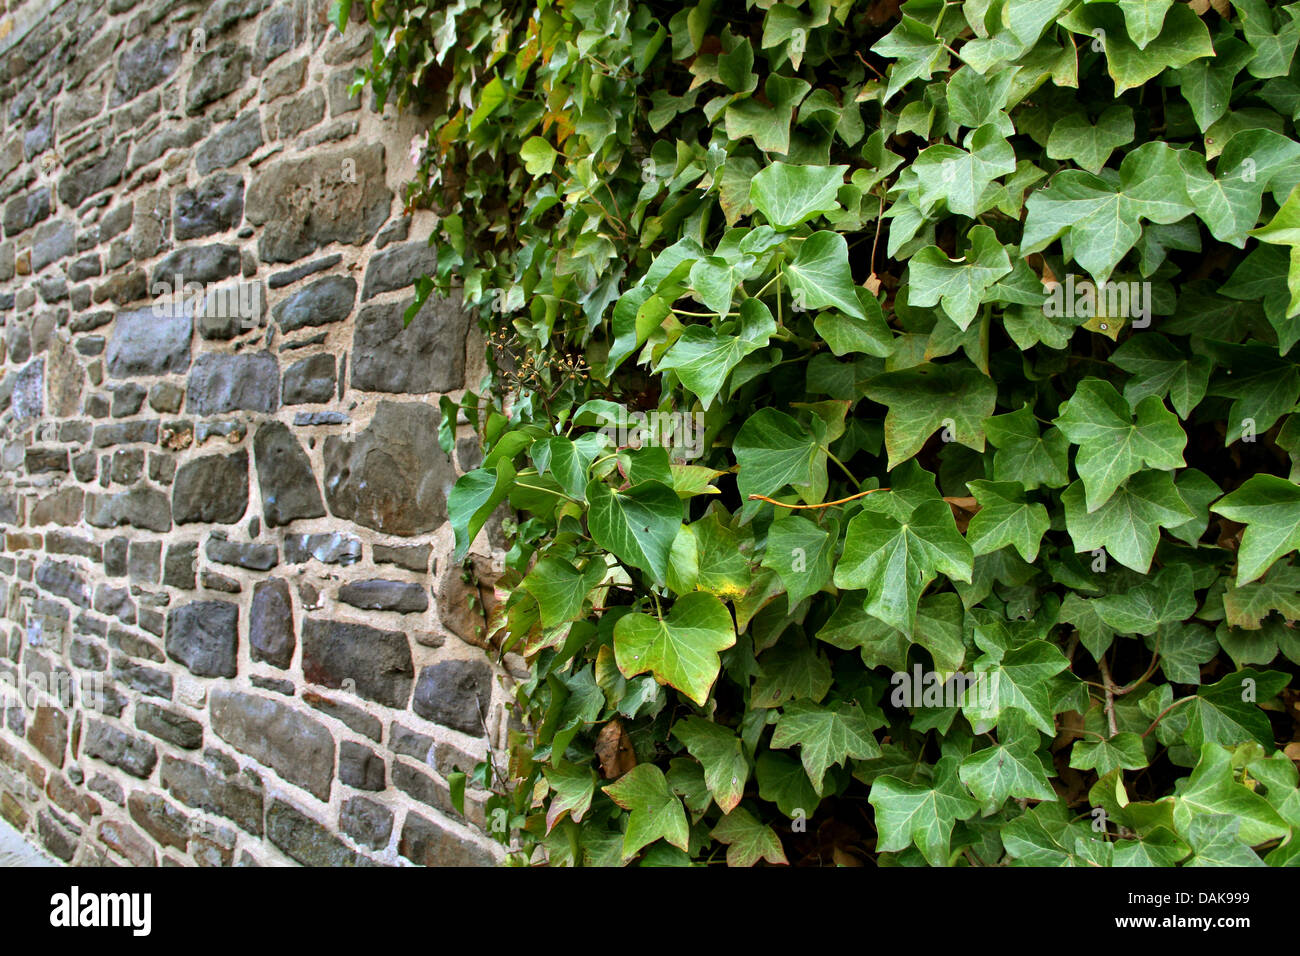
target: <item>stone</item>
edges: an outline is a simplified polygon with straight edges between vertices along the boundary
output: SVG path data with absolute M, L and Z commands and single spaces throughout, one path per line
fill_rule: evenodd
M 172 489 L 172 518 L 177 524 L 200 523 L 234 524 L 242 518 L 246 510 L 249 494 L 248 453 L 241 450 L 231 455 L 216 454 L 194 458 L 181 465 L 176 474 Z
M 151 291 L 164 285 L 174 293 L 187 284 L 194 282 L 201 284 L 213 283 L 240 274 L 241 266 L 238 246 L 219 243 L 197 246 L 187 246 L 168 254 L 153 267 L 150 283 Z
M 325 514 L 320 492 L 307 455 L 286 425 L 280 422 L 263 422 L 254 437 L 254 454 L 263 504 L 263 515 L 269 528 L 283 526 L 297 519 L 319 517 Z
M 317 710 L 342 722 L 350 729 L 377 742 L 381 739 L 382 732 L 382 723 L 378 719 L 358 707 L 330 698 L 325 697 L 312 691 L 305 691 L 302 696 L 304 701 Z
M 197 318 L 199 335 L 204 339 L 226 341 L 258 327 L 264 315 L 265 298 L 260 282 L 236 280 L 208 291 L 198 312 Z
M 97 449 L 122 444 L 139 443 L 156 444 L 159 436 L 159 426 L 157 420 L 137 420 L 136 421 L 113 423 L 115 424 L 95 426 L 92 443 Z
M 129 624 L 134 624 L 136 619 L 135 603 L 130 600 L 130 591 L 125 588 L 113 588 L 101 583 L 95 590 L 94 609 L 101 613 L 116 617 L 124 623 Z
M 198 677 L 234 677 L 236 673 L 239 610 L 236 604 L 223 601 L 197 601 L 173 609 L 168 613 L 165 645 L 168 657 L 181 663 Z
M 491 671 L 486 663 L 479 661 L 446 660 L 422 668 L 416 685 L 411 707 L 418 715 L 433 722 L 476 736 L 483 734 L 491 695 Z
M 27 739 L 55 768 L 62 768 L 69 737 L 69 723 L 67 714 L 60 708 L 44 705 L 39 705 L 34 708 L 30 725 L 27 730 Z
M 124 492 L 113 494 L 91 494 L 86 497 L 85 510 L 85 520 L 94 527 L 113 528 L 126 525 L 143 530 L 165 532 L 171 529 L 170 498 L 155 488 L 139 485 Z
M 324 118 L 326 103 L 324 92 L 317 88 L 311 88 L 285 103 L 280 109 L 278 115 L 278 131 L 281 139 L 289 139 L 301 132 L 317 124 Z
M 418 733 L 393 722 L 390 726 L 389 747 L 395 754 L 412 757 L 424 764 L 432 763 L 430 759 L 434 746 L 434 740 L 430 737 Z
M 431 549 L 430 545 L 393 546 L 377 544 L 372 546 L 372 559 L 377 564 L 390 564 L 423 574 L 428 572 Z
M 161 564 L 162 541 L 140 541 L 131 541 L 129 552 L 128 567 L 130 577 L 133 582 L 149 584 L 155 584 L 160 576 Z
M 37 832 L 43 845 L 51 854 L 67 863 L 71 862 L 76 853 L 78 844 L 74 836 L 66 829 L 58 824 L 49 811 L 42 811 L 37 814 Z
M 270 275 L 268 279 L 268 286 L 272 289 L 278 289 L 292 284 L 308 276 L 332 268 L 342 260 L 342 253 L 334 253 Z
M 369 791 L 382 791 L 386 785 L 386 770 L 384 761 L 377 753 L 368 747 L 351 741 L 342 741 L 339 747 L 339 758 L 338 769 L 340 782 L 346 785 Z
M 290 666 L 296 646 L 293 611 L 287 583 L 281 579 L 275 578 L 258 582 L 255 586 L 250 608 L 249 631 L 250 654 L 253 661 L 264 662 L 283 670 Z
M 457 813 L 450 799 L 450 793 L 446 785 L 432 776 L 410 766 L 401 761 L 394 761 L 392 772 L 393 786 L 415 799 L 450 816 Z
M 150 307 L 134 311 L 119 313 L 115 319 L 107 350 L 106 363 L 108 375 L 114 378 L 159 375 L 186 371 L 190 362 L 190 347 L 192 332 L 192 317 L 183 311 L 163 310 L 163 316 Z
M 242 177 L 228 173 L 219 173 L 204 180 L 193 188 L 178 191 L 173 202 L 173 233 L 178 240 L 197 238 L 237 227 L 243 218 L 244 184 Z
M 267 352 L 228 354 L 208 352 L 198 356 L 191 369 L 187 387 L 187 412 L 197 415 L 213 415 L 235 410 L 273 412 L 279 407 L 279 367 L 274 356 Z
M 133 820 L 163 847 L 173 847 L 183 852 L 187 850 L 189 841 L 189 816 L 160 795 L 138 791 L 131 794 L 128 800 L 128 809 Z
M 20 420 L 34 419 L 43 416 L 45 407 L 44 400 L 45 358 L 37 358 L 27 363 L 14 377 L 11 398 L 11 405 L 14 418 Z
M 180 801 L 192 807 L 230 819 L 242 829 L 255 836 L 263 834 L 263 792 L 260 784 L 256 786 L 230 779 L 216 771 L 172 757 L 164 757 L 160 778 L 162 785 Z
M 5 205 L 3 215 L 3 224 L 6 236 L 11 237 L 18 234 L 48 218 L 52 210 L 50 189 L 46 186 L 27 193 L 16 196 Z
M 393 812 L 382 805 L 364 797 L 356 796 L 345 801 L 340 811 L 339 824 L 341 830 L 360 844 L 375 850 L 380 850 L 387 846 L 392 834 L 394 822 Z
M 336 386 L 334 356 L 324 353 L 319 353 L 296 362 L 285 371 L 282 384 L 282 400 L 285 405 L 325 403 L 333 398 Z
M 31 267 L 33 274 L 38 273 L 48 265 L 73 254 L 75 250 L 75 229 L 72 223 L 62 220 L 42 224 L 35 232 L 31 248 Z
M 65 598 L 80 607 L 88 609 L 91 605 L 90 591 L 82 574 L 74 564 L 46 558 L 36 569 L 35 578 L 37 586 L 50 593 Z
M 368 858 L 351 849 L 326 828 L 287 803 L 276 798 L 266 812 L 267 838 L 292 858 L 305 866 L 322 867 L 358 867 L 372 865 Z
M 416 241 L 393 246 L 371 257 L 367 265 L 362 295 L 363 302 L 382 293 L 409 287 L 422 275 L 434 275 L 436 270 L 436 249 L 427 243 Z
M 369 304 L 358 312 L 353 336 L 352 388 L 368 391 L 417 394 L 449 392 L 464 387 L 465 345 L 470 316 L 461 308 L 458 295 L 450 300 L 431 295 L 408 326 L 403 327 L 404 313 L 411 301 Z
M 154 385 L 149 389 L 148 399 L 150 407 L 156 411 L 163 413 L 175 413 L 179 411 L 182 405 L 184 394 L 183 387 L 170 383 L 162 382 Z
M 342 114 L 361 109 L 361 96 L 349 94 L 349 88 L 353 79 L 353 70 L 339 70 L 330 74 L 328 81 L 328 95 L 331 118 Z
M 364 610 L 379 610 L 406 613 L 422 612 L 428 609 L 429 599 L 424 587 L 416 583 L 379 579 L 368 579 L 345 584 L 339 589 L 338 600 Z
M 351 313 L 357 292 L 357 283 L 352 277 L 332 275 L 320 278 L 292 295 L 275 307 L 272 314 L 284 333 L 308 326 L 318 326 L 343 320 Z
M 82 751 L 85 756 L 99 759 L 143 780 L 150 775 L 157 762 L 157 752 L 153 745 L 142 738 L 136 737 L 119 728 L 100 720 L 88 719 L 85 727 Z
M 184 43 L 184 35 L 179 32 L 143 40 L 128 48 L 119 57 L 110 104 L 111 108 L 118 106 L 155 87 L 174 74 L 180 62 Z
M 291 94 L 302 88 L 306 78 L 307 58 L 302 57 L 267 74 L 264 79 L 260 98 L 263 103 Z
M 194 750 L 202 746 L 203 740 L 203 729 L 201 724 L 179 713 L 146 701 L 138 701 L 135 708 L 135 724 L 136 728 L 183 749 Z
M 96 253 L 79 258 L 68 266 L 68 277 L 71 281 L 78 282 L 101 275 L 103 270 L 100 258 Z
M 294 426 L 345 425 L 350 423 L 350 419 L 345 413 L 333 411 L 322 411 L 308 412 L 300 411 L 295 413 L 294 420 Z
M 197 542 L 173 542 L 168 545 L 163 572 L 163 583 L 168 586 L 191 590 L 195 588 L 197 561 Z
M 133 828 L 114 820 L 104 820 L 99 827 L 99 839 L 103 844 L 123 857 L 134 867 L 151 867 L 157 864 L 154 850 L 145 837 Z
M 89 157 L 72 165 L 59 181 L 58 196 L 61 202 L 70 207 L 76 207 L 92 196 L 120 182 L 125 166 L 129 146 L 123 142 L 117 144 L 101 155 Z
M 250 109 L 212 135 L 199 149 L 195 158 L 195 165 L 199 175 L 205 176 L 217 169 L 224 169 L 234 165 L 254 152 L 264 144 L 262 128 L 258 109 Z
M 392 707 L 405 708 L 410 695 L 414 672 L 410 648 L 405 634 L 348 622 L 310 618 L 304 622 L 302 632 L 303 656 L 302 664 L 304 676 L 312 683 L 335 689 L 347 687 L 361 697 Z
M 233 747 L 276 771 L 286 781 L 302 787 L 322 800 L 328 800 L 335 768 L 335 745 L 333 737 L 324 726 L 278 699 L 215 688 L 208 697 L 212 730 Z
M 264 226 L 259 242 L 259 256 L 263 262 L 292 262 L 333 241 L 356 245 L 368 241 L 388 217 L 392 195 L 385 182 L 384 146 L 370 143 L 317 154 L 305 158 L 281 159 L 260 170 L 249 189 L 246 200 L 245 218 L 255 226 Z
M 239 88 L 248 75 L 252 55 L 248 49 L 226 41 L 202 55 L 192 68 L 186 94 L 186 112 L 192 115 L 202 112 L 203 108 Z
M 491 852 L 454 834 L 436 823 L 417 814 L 408 812 L 403 827 L 398 848 L 400 854 L 415 863 L 426 866 L 457 867 L 494 867 L 497 861 Z
M 324 446 L 325 494 L 333 515 L 388 534 L 411 536 L 432 531 L 446 520 L 446 496 L 457 476 L 449 458 L 436 443 L 440 413 L 435 406 L 421 403 L 401 404 L 385 401 L 378 404 L 370 424 L 352 442 L 333 435 L 326 438 Z
M 278 564 L 278 551 L 275 544 L 246 543 L 229 541 L 221 533 L 213 532 L 206 545 L 205 552 L 209 560 L 214 562 L 253 570 L 266 571 Z
M 267 65 L 290 50 L 305 38 L 304 30 L 291 6 L 273 6 L 259 19 L 257 36 L 254 46 L 253 73 L 259 76 Z
M 337 532 L 308 534 L 286 535 L 284 539 L 285 561 L 289 563 L 304 563 L 313 558 L 321 563 L 348 566 L 360 560 L 362 552 L 362 546 L 359 539 Z
M 70 461 L 68 451 L 63 448 L 50 448 L 30 447 L 25 450 L 24 466 L 28 474 L 48 473 L 52 472 L 67 473 L 70 468 Z

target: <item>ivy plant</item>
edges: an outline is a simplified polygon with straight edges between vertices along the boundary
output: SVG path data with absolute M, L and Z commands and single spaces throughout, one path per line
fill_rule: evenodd
M 428 119 L 406 203 L 436 212 L 437 272 L 417 283 L 417 299 L 458 289 L 487 332 L 491 373 L 478 390 L 441 404 L 446 448 L 460 420 L 479 434 L 485 457 L 449 494 L 458 557 L 499 513 L 509 549 L 490 643 L 527 661 L 511 747 L 471 775 L 512 863 L 562 865 L 1287 865 L 1299 862 L 1300 654 L 1300 157 L 1300 5 L 1253 0 L 868 0 L 712 0 L 684 5 L 626 0 L 390 0 L 368 4 L 374 59 L 355 84 Z

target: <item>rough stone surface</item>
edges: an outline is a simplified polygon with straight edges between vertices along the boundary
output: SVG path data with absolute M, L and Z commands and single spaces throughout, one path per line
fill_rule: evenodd
M 407 613 L 427 611 L 429 602 L 428 595 L 423 587 L 415 583 L 378 579 L 353 581 L 339 589 L 339 601 L 364 610 L 380 610 Z
M 403 633 L 378 629 L 365 625 L 310 617 L 304 622 L 302 632 L 303 653 L 302 662 L 304 675 L 308 681 L 329 688 L 347 688 L 363 698 L 393 707 L 404 708 L 409 700 L 414 671 L 409 643 Z
M 336 390 L 335 361 L 332 355 L 320 353 L 298 361 L 285 370 L 282 385 L 282 400 L 285 405 L 325 403 L 332 399 Z
M 330 510 L 336 516 L 389 534 L 409 536 L 432 531 L 446 519 L 446 496 L 456 477 L 451 461 L 437 444 L 439 411 L 430 404 L 380 402 L 370 423 L 352 443 L 331 435 L 324 445 L 325 491 Z
M 178 524 L 201 522 L 206 523 L 232 524 L 240 520 L 246 511 L 249 492 L 248 453 L 242 450 L 231 455 L 215 454 L 192 459 L 178 468 L 172 487 L 172 519 Z
M 456 299 L 447 300 L 431 296 L 407 326 L 403 328 L 404 312 L 411 302 L 371 303 L 358 312 L 353 342 L 352 386 L 362 390 L 393 393 L 422 393 L 451 391 L 464 386 L 465 339 L 468 329 L 468 317 Z
M 227 173 L 220 173 L 205 180 L 193 188 L 178 191 L 173 201 L 173 234 L 177 240 L 196 238 L 224 231 L 239 226 L 243 212 L 244 183 L 242 177 Z
M 422 717 L 472 735 L 481 734 L 491 691 L 491 675 L 488 666 L 480 661 L 448 660 L 421 669 L 411 708 Z
M 254 456 L 263 503 L 263 513 L 268 526 L 275 527 L 285 525 L 296 519 L 320 517 L 325 513 L 320 493 L 308 457 L 287 427 L 280 422 L 267 422 L 260 426 L 254 438 Z
M 187 386 L 187 412 L 197 415 L 219 414 L 235 410 L 271 412 L 279 405 L 279 368 L 274 356 L 266 352 L 230 355 L 208 352 L 199 356 L 193 364 Z
M 236 673 L 236 655 L 238 640 L 238 605 L 223 601 L 198 601 L 174 609 L 167 615 L 166 650 L 168 657 L 181 663 L 198 677 L 234 677 Z
M 161 316 L 152 307 L 118 314 L 107 348 L 106 361 L 108 375 L 118 378 L 155 375 L 184 371 L 189 367 L 192 320 L 190 315 L 181 310 L 165 310 Z
M 259 582 L 255 587 L 252 602 L 250 606 L 249 641 L 252 660 L 265 662 L 281 669 L 287 669 L 291 663 L 296 646 L 293 611 L 287 583 L 281 579 L 272 579 Z
M 273 769 L 285 780 L 302 787 L 322 800 L 328 800 L 334 773 L 334 740 L 326 728 L 275 698 L 215 689 L 208 697 L 213 731 L 237 749 Z

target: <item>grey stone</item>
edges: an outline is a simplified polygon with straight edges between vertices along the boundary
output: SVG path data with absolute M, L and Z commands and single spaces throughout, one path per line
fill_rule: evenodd
M 232 354 L 204 353 L 196 359 L 190 371 L 187 389 L 187 412 L 198 415 L 213 415 L 235 410 L 270 412 L 277 410 L 279 402 L 279 368 L 275 358 L 270 352 Z
M 33 273 L 38 273 L 50 264 L 75 253 L 75 229 L 72 223 L 64 220 L 58 220 L 41 225 L 35 232 L 31 249 L 31 269 Z
M 117 314 L 107 351 L 106 364 L 108 375 L 115 378 L 164 374 L 184 371 L 189 365 L 192 328 L 192 316 L 180 310 L 164 310 L 164 316 L 156 315 L 153 307 Z
M 102 155 L 89 157 L 72 165 L 60 180 L 58 186 L 58 198 L 67 206 L 76 207 L 88 198 L 120 182 L 125 166 L 128 148 L 125 142 L 115 145 Z
M 131 794 L 128 803 L 128 809 L 133 820 L 163 847 L 173 847 L 185 853 L 189 843 L 189 815 L 184 812 L 159 795 L 138 791 Z
M 292 262 L 333 241 L 356 245 L 369 240 L 388 217 L 392 196 L 385 182 L 384 150 L 380 144 L 366 144 L 317 154 L 304 158 L 282 159 L 260 170 L 249 189 L 246 199 L 245 218 L 255 226 L 264 226 L 259 242 L 259 255 L 263 262 Z
M 263 422 L 254 437 L 254 454 L 263 504 L 263 515 L 269 527 L 279 527 L 301 518 L 322 517 L 325 513 L 320 493 L 308 457 L 287 426 L 279 422 Z
M 306 77 L 307 57 L 302 57 L 267 74 L 262 83 L 261 101 L 265 103 L 297 91 L 302 87 Z
M 363 301 L 383 293 L 411 286 L 422 275 L 433 275 L 436 270 L 436 250 L 427 243 L 418 241 L 396 245 L 371 257 L 367 266 L 362 294 Z
M 496 858 L 487 850 L 467 841 L 430 820 L 413 813 L 407 813 L 399 842 L 399 854 L 419 865 L 447 867 L 490 867 L 496 865 Z
M 386 785 L 386 768 L 383 759 L 374 751 L 368 747 L 351 741 L 342 741 L 339 748 L 338 772 L 340 781 L 346 785 L 369 791 L 382 791 Z
M 205 548 L 205 552 L 209 560 L 217 563 L 265 572 L 278 564 L 278 552 L 275 544 L 267 544 L 232 542 L 215 532 L 209 538 Z
M 318 326 L 343 320 L 351 313 L 357 292 L 357 282 L 350 276 L 324 276 L 296 292 L 275 307 L 272 315 L 285 333 L 309 326 Z
M 349 88 L 353 79 L 353 70 L 339 70 L 331 73 L 328 82 L 328 93 L 331 118 L 342 114 L 360 109 L 361 103 L 360 95 L 349 95 Z
M 360 539 L 337 532 L 321 533 L 286 535 L 284 539 L 284 552 L 286 563 L 304 563 L 313 558 L 322 563 L 348 566 L 360 560 L 362 551 Z
M 115 657 L 113 664 L 113 674 L 114 678 L 141 694 L 148 695 L 170 700 L 173 693 L 173 680 L 171 674 L 165 671 L 147 666 L 125 657 Z
M 328 698 L 310 690 L 303 693 L 303 700 L 315 709 L 344 723 L 348 728 L 378 743 L 382 735 L 382 724 L 378 719 L 359 708 L 334 699 Z
M 146 740 L 132 735 L 121 729 L 100 720 L 91 719 L 86 722 L 82 751 L 86 756 L 96 758 L 120 769 L 133 776 L 143 779 L 149 776 L 157 762 L 156 748 Z
M 44 381 L 45 359 L 39 358 L 30 362 L 19 371 L 14 378 L 11 400 L 14 419 L 22 420 L 40 418 L 44 413 Z
M 49 217 L 52 210 L 50 189 L 46 187 L 41 188 L 14 197 L 5 206 L 3 214 L 3 224 L 6 236 L 11 237 L 22 232 Z
M 271 289 L 278 289 L 294 283 L 306 277 L 326 270 L 338 264 L 342 258 L 341 253 L 334 253 L 270 275 L 268 279 L 268 284 Z M 352 293 L 355 295 L 355 286 Z
M 175 73 L 180 62 L 183 44 L 183 34 L 174 33 L 164 36 L 142 40 L 126 50 L 119 56 L 110 106 L 117 106 L 158 85 Z
M 144 443 L 153 444 L 158 441 L 159 427 L 157 420 L 134 420 L 130 421 L 96 426 L 94 431 L 93 444 L 98 448 L 131 443 Z
M 324 443 L 325 492 L 332 514 L 367 527 L 395 535 L 410 536 L 432 531 L 446 519 L 446 494 L 457 478 L 452 463 L 436 442 L 440 415 L 436 406 L 421 404 L 400 404 L 380 401 L 370 424 L 351 443 L 338 436 L 329 436 Z
M 128 417 L 138 413 L 143 404 L 147 392 L 143 386 L 135 383 L 128 383 L 112 389 L 112 402 L 111 413 L 113 417 Z
M 79 282 L 102 274 L 102 264 L 100 258 L 97 254 L 90 254 L 80 258 L 68 266 L 68 276 L 71 281 Z
M 239 225 L 243 215 L 244 185 L 242 177 L 228 173 L 219 173 L 206 179 L 193 188 L 179 191 L 175 197 L 173 206 L 174 234 L 177 240 L 196 238 L 231 229 Z
M 394 722 L 390 725 L 389 747 L 395 754 L 412 757 L 423 763 L 430 763 L 430 759 L 434 746 L 434 740 L 427 736 L 408 729 Z
M 339 425 L 349 424 L 350 419 L 345 413 L 333 411 L 326 411 L 306 412 L 300 411 L 295 413 L 294 420 L 294 426 Z
M 199 149 L 194 160 L 198 173 L 205 176 L 214 170 L 228 168 L 251 154 L 264 144 L 259 110 L 251 109 L 242 114 L 235 120 L 213 134 Z
M 291 49 L 305 38 L 305 32 L 292 6 L 272 6 L 259 20 L 257 36 L 254 46 L 253 73 L 260 75 L 267 65 Z
M 215 688 L 209 695 L 209 712 L 213 731 L 233 747 L 276 771 L 286 781 L 300 786 L 322 800 L 328 800 L 334 773 L 335 744 L 332 736 L 324 726 L 278 699 Z
M 372 558 L 376 564 L 392 564 L 408 570 L 424 573 L 428 571 L 431 549 L 430 545 L 393 546 L 376 544 L 372 548 Z
M 182 802 L 190 806 L 226 817 L 251 834 L 259 837 L 263 831 L 263 792 L 260 785 L 252 786 L 244 782 L 229 779 L 219 772 L 171 757 L 164 757 L 160 778 L 162 785 Z
M 211 283 L 240 274 L 240 258 L 238 246 L 215 243 L 201 246 L 188 246 L 170 253 L 155 265 L 150 283 L 151 289 L 167 283 L 174 293 L 178 287 L 193 282 L 204 284 Z
M 249 493 L 248 456 L 246 451 L 241 450 L 231 455 L 211 455 L 192 459 L 178 468 L 172 491 L 172 505 L 173 519 L 177 524 L 198 523 L 234 524 L 240 520 L 246 511 Z
M 342 586 L 338 593 L 339 600 L 345 603 L 364 610 L 380 610 L 407 613 L 423 612 L 428 609 L 429 599 L 423 586 L 414 583 L 379 579 L 371 579 L 351 582 Z
M 234 677 L 236 673 L 236 655 L 238 639 L 238 606 L 224 601 L 197 601 L 173 609 L 168 613 L 166 639 L 167 655 L 185 666 L 198 677 Z
M 278 115 L 278 131 L 281 139 L 288 139 L 320 122 L 324 118 L 326 102 L 324 93 L 320 89 L 311 88 L 286 103 L 280 109 Z
M 199 335 L 208 340 L 228 340 L 258 327 L 264 315 L 265 296 L 260 282 L 238 279 L 208 291 L 197 317 Z
M 267 838 L 288 855 L 303 865 L 317 867 L 360 867 L 372 865 L 369 859 L 348 847 L 335 835 L 326 828 L 285 802 L 275 799 L 267 811 Z
M 136 728 L 183 749 L 194 750 L 199 748 L 203 741 L 203 729 L 201 724 L 179 713 L 146 701 L 139 701 L 135 708 L 135 724 Z
M 469 316 L 460 306 L 459 295 L 449 300 L 434 296 L 427 300 L 408 326 L 403 327 L 403 315 L 410 302 L 373 303 L 362 308 L 357 315 L 353 338 L 352 387 L 368 391 L 421 394 L 453 391 L 464 386 L 465 343 L 469 325 Z
M 349 685 L 359 696 L 391 707 L 404 708 L 409 698 L 414 671 L 409 645 L 405 634 L 346 622 L 308 618 L 303 625 L 303 674 L 309 682 L 336 689 Z
M 191 590 L 195 588 L 197 561 L 197 542 L 174 542 L 168 545 L 163 572 L 163 583 L 168 586 Z
M 392 835 L 394 820 L 393 812 L 382 805 L 364 797 L 356 796 L 346 800 L 340 811 L 339 824 L 342 831 L 362 845 L 377 850 L 386 847 Z
M 411 707 L 416 713 L 429 720 L 472 735 L 482 735 L 491 693 L 491 673 L 487 664 L 479 661 L 448 660 L 424 667 L 420 673 Z
M 202 55 L 192 68 L 186 94 L 186 111 L 192 115 L 201 112 L 206 105 L 219 99 L 239 88 L 249 73 L 251 54 L 248 48 L 226 42 Z
M 36 568 L 35 582 L 42 589 L 50 593 L 65 598 L 80 607 L 88 609 L 91 605 L 90 590 L 82 574 L 74 564 L 56 561 L 47 558 Z
M 296 362 L 285 371 L 282 386 L 282 400 L 285 405 L 322 403 L 330 401 L 333 397 L 336 385 L 334 356 L 324 353 L 319 353 Z
M 183 388 L 172 383 L 162 382 L 154 385 L 149 389 L 148 399 L 150 407 L 156 411 L 164 413 L 174 413 L 179 411 L 182 405 L 184 394 Z
M 255 586 L 250 608 L 249 631 L 249 641 L 252 660 L 264 662 L 281 669 L 287 669 L 291 663 L 296 646 L 293 612 L 287 582 L 277 578 L 258 582 Z
M 131 541 L 128 562 L 129 575 L 133 582 L 152 584 L 156 583 L 159 577 L 161 568 L 162 543 L 158 541 L 137 541 Z

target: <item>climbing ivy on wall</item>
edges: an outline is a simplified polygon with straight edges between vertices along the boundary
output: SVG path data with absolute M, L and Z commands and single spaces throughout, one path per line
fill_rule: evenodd
M 1300 699 L 1293 686 L 1300 658 L 1300 352 L 1300 4 L 1226 0 L 809 0 L 695 3 L 463 0 L 450 5 L 374 0 L 374 62 L 357 84 L 429 121 L 406 202 L 436 211 L 437 273 L 418 284 L 420 297 L 460 290 L 487 330 L 492 374 L 480 393 L 442 402 L 444 444 L 462 415 L 482 436 L 484 462 L 457 483 L 448 503 L 460 555 L 502 504 L 511 510 L 504 604 L 492 623 L 495 645 L 528 661 L 509 758 L 481 766 L 471 783 L 494 791 L 487 813 L 518 864 L 1284 865 L 1300 861 Z

